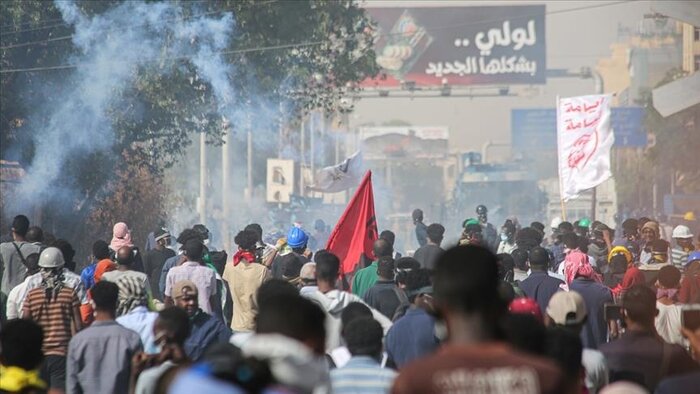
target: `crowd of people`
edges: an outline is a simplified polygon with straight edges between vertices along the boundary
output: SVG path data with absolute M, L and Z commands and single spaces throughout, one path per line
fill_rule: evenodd
M 488 222 L 488 207 L 479 205 L 475 217 L 464 220 L 458 245 L 443 248 L 446 227 L 438 223 L 425 224 L 422 210 L 413 211 L 417 250 L 394 250 L 395 234 L 385 229 L 374 243 L 371 255 L 362 255 L 352 275 L 344 275 L 338 256 L 322 248 L 328 236 L 326 224 L 318 221 L 311 232 L 295 224 L 285 233 L 264 233 L 260 224 L 249 224 L 235 236 L 235 251 L 215 250 L 207 227 L 199 223 L 173 236 L 163 227 L 151 232 L 143 250 L 135 246 L 127 223 L 115 223 L 111 240 L 94 240 L 90 265 L 78 268 L 74 261 L 76 252 L 67 240 L 54 239 L 20 215 L 13 219 L 10 236 L 0 244 L 0 392 L 25 393 L 397 393 L 695 393 L 700 385 L 700 249 L 699 226 L 691 220 L 672 229 L 671 240 L 664 240 L 664 226 L 650 218 L 626 219 L 617 230 L 583 217 L 573 223 L 555 218 L 548 227 L 536 221 L 525 227 L 511 216 L 499 228 Z

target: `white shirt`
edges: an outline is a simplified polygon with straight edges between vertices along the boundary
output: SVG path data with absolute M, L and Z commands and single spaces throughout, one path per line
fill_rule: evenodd
M 40 272 L 26 278 L 24 282 L 12 289 L 13 290 L 18 289 L 13 299 L 18 312 L 20 315 L 23 308 L 23 304 L 26 297 L 31 290 L 41 287 L 42 279 L 41 272 Z M 64 283 L 66 287 L 71 287 L 77 295 L 82 305 L 83 304 L 88 304 L 87 293 L 81 280 L 80 276 L 65 268 L 63 269 Z M 8 296 L 8 310 L 9 308 L 9 294 Z
M 26 289 L 28 282 L 28 278 L 26 278 L 25 281 L 16 286 L 12 289 L 8 295 L 7 303 L 6 308 L 6 314 L 7 320 L 15 319 L 21 317 L 24 299 L 28 293 Z
M 609 372 L 604 355 L 600 351 L 592 349 L 584 348 L 582 354 L 582 364 L 585 370 L 585 384 L 588 389 L 590 394 L 595 394 L 606 385 L 608 384 L 609 378 Z
M 681 333 L 681 305 L 666 305 L 657 301 L 656 305 L 658 310 L 658 314 L 655 319 L 655 326 L 658 333 L 666 342 L 673 344 L 678 344 L 685 347 L 686 344 Z

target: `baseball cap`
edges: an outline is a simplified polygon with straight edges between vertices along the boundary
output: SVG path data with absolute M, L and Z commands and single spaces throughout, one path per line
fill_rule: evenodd
M 188 280 L 183 280 L 176 283 L 173 287 L 172 293 L 172 297 L 175 299 L 187 296 L 198 296 L 198 290 L 196 286 L 192 281 Z
M 158 241 L 165 238 L 170 237 L 171 237 L 171 235 L 166 229 L 162 228 L 160 229 L 158 229 L 154 234 L 155 241 Z
M 574 291 L 558 291 L 551 298 L 546 310 L 547 314 L 553 319 L 556 324 L 563 325 L 572 325 L 582 323 L 587 315 L 587 312 L 584 300 L 580 294 Z
M 538 321 L 542 322 L 543 318 L 538 303 L 533 299 L 524 297 L 513 299 L 508 308 L 511 313 L 531 315 L 535 317 Z

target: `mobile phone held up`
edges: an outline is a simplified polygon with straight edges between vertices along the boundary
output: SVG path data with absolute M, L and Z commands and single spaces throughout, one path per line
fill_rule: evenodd
M 614 321 L 623 320 L 622 313 L 622 306 L 611 303 L 606 303 L 604 306 L 604 317 L 606 321 Z

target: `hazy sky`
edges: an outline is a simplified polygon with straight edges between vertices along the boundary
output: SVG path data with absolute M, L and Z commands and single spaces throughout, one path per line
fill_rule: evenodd
M 398 98 L 364 99 L 356 103 L 356 109 L 350 118 L 351 126 L 372 122 L 378 124 L 395 119 L 407 121 L 415 125 L 447 125 L 450 130 L 450 146 L 453 151 L 481 150 L 482 145 L 489 140 L 510 142 L 510 110 L 514 108 L 553 107 L 557 94 L 563 97 L 595 93 L 593 80 L 568 79 L 549 79 L 546 85 L 542 85 L 541 94 L 533 97 L 457 98 Z M 618 26 L 635 27 L 649 9 L 649 1 L 632 1 L 620 4 L 614 1 L 521 1 L 517 2 L 487 1 L 450 1 L 446 2 L 430 2 L 430 4 L 457 5 L 474 5 L 545 4 L 547 13 L 599 4 L 614 4 L 608 6 L 586 10 L 546 15 L 546 45 L 548 69 L 578 69 L 584 66 L 593 68 L 599 58 L 609 56 L 611 44 L 617 41 Z M 401 1 L 400 6 L 425 6 L 425 1 Z M 393 5 L 398 2 L 369 1 L 367 7 Z

